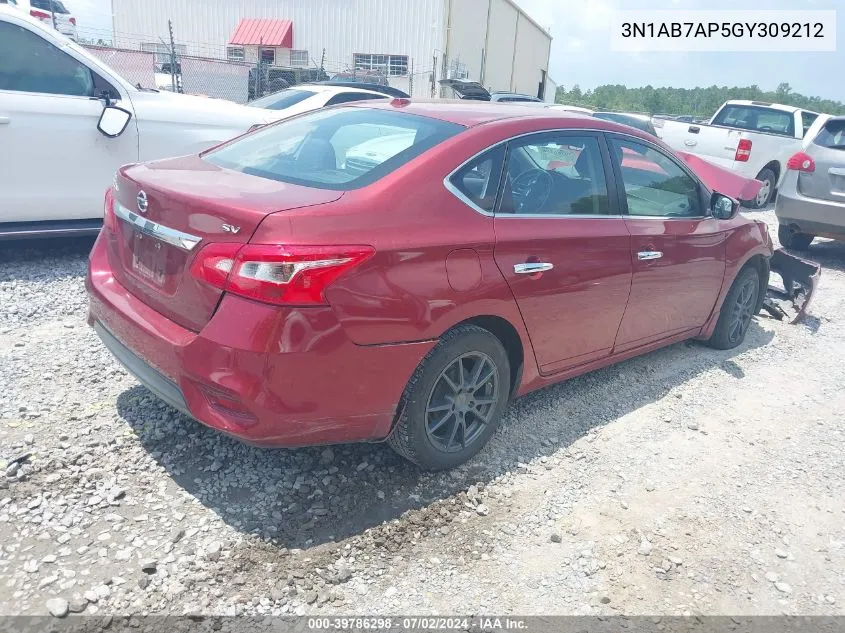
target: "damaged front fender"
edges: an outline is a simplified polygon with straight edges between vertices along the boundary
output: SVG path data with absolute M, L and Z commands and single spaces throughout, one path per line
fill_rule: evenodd
M 821 266 L 817 263 L 802 259 L 789 253 L 783 249 L 776 249 L 770 259 L 770 270 L 781 276 L 783 283 L 783 289 L 769 285 L 763 307 L 770 315 L 779 320 L 788 319 L 789 315 L 781 304 L 788 303 L 795 312 L 795 316 L 790 320 L 791 324 L 800 323 L 806 316 L 817 287 L 821 273 Z

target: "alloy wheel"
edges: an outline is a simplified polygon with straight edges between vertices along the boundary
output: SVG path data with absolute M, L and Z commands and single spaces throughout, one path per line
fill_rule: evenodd
M 473 443 L 491 421 L 499 395 L 499 372 L 495 364 L 489 356 L 481 352 L 471 352 L 462 355 L 453 361 L 440 373 L 429 396 L 425 412 L 425 426 L 428 439 L 438 450 L 449 453 L 460 451 Z
M 735 342 L 740 341 L 746 332 L 753 316 L 756 302 L 756 283 L 754 279 L 747 279 L 740 288 L 731 312 L 731 319 L 728 332 L 728 337 L 731 342 Z

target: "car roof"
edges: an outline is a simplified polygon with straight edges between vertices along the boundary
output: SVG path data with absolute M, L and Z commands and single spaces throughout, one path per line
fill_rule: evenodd
M 391 110 L 395 109 L 414 115 L 427 117 L 468 127 L 472 127 L 496 121 L 531 118 L 554 123 L 554 128 L 587 128 L 621 132 L 630 135 L 632 128 L 612 121 L 597 119 L 582 113 L 557 109 L 533 107 L 516 103 L 500 104 L 495 102 L 439 99 L 433 100 L 391 99 L 393 100 L 357 102 L 348 103 L 345 107 L 359 107 Z M 654 140 L 647 133 L 637 130 L 644 139 Z
M 598 111 L 593 114 L 596 115 L 616 115 L 630 118 L 646 122 L 651 121 L 651 117 L 647 115 L 636 113 L 623 112 L 603 111 Z
M 358 88 L 326 85 L 306 84 L 298 84 L 284 90 L 307 90 L 316 93 L 353 93 L 374 94 L 386 98 L 390 98 L 383 93 L 382 93 L 371 90 Z
M 739 105 L 763 107 L 779 110 L 792 113 L 802 109 L 797 107 L 774 103 L 752 100 L 730 100 L 726 102 L 729 105 Z

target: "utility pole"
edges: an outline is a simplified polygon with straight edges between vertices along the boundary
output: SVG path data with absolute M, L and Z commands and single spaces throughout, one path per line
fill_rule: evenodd
M 326 49 L 324 48 L 323 47 L 322 52 L 320 66 L 320 70 L 321 78 L 322 80 L 322 75 L 325 73 L 324 68 L 325 63 Z
M 52 25 L 54 29 L 54 30 L 58 30 L 57 25 L 55 13 L 55 7 L 51 1 L 50 5 L 51 11 Z
M 172 86 L 172 90 L 174 93 L 178 92 L 176 74 L 176 53 L 175 44 L 172 21 L 169 18 L 168 22 L 170 45 L 170 66 Z
M 436 85 L 437 57 L 436 53 L 433 57 L 433 62 L 431 76 L 431 98 L 435 98 Z
M 412 56 L 409 60 L 410 65 L 409 70 L 409 87 L 408 92 L 411 97 L 413 97 L 414 72 L 414 60 Z

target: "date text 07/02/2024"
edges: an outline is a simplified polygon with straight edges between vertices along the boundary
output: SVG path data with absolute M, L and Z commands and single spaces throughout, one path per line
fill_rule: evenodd
M 392 618 L 388 617 L 312 617 L 307 620 L 308 631 L 358 630 L 409 631 L 447 631 L 451 630 L 462 631 L 479 629 L 487 631 L 508 630 L 518 631 L 528 629 L 527 624 L 523 619 L 508 617 L 439 617 L 433 616 Z

